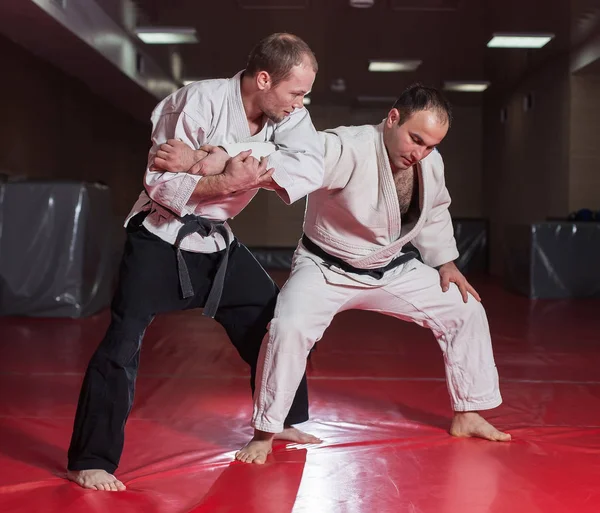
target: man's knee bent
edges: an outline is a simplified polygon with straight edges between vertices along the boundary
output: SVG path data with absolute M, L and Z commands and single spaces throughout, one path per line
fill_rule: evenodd
M 278 346 L 283 346 L 292 351 L 302 348 L 303 351 L 309 351 L 317 340 L 321 338 L 323 332 L 326 327 L 317 319 L 300 311 L 294 311 L 290 309 L 286 309 L 283 311 L 278 311 L 269 328 L 270 335 L 276 337 Z
M 473 297 L 470 294 L 466 303 L 460 298 L 456 305 L 455 312 L 457 326 L 459 329 L 467 325 L 485 325 L 487 328 L 487 316 L 483 305 Z
M 92 362 L 108 360 L 114 365 L 121 367 L 126 367 L 140 350 L 143 338 L 148 325 L 153 321 L 153 315 L 136 318 L 116 318 L 114 317 L 103 339 L 97 349 L 92 358 Z

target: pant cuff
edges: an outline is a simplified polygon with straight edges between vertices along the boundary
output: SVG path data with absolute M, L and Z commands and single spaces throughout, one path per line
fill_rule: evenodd
M 87 461 L 68 462 L 67 469 L 71 471 L 92 470 L 99 469 L 104 470 L 112 475 L 116 470 L 117 466 L 102 460 L 85 460 Z
M 272 433 L 278 433 L 282 432 L 284 428 L 284 424 L 280 424 L 265 422 L 255 421 L 253 420 L 251 424 L 254 429 L 265 432 Z
M 495 408 L 499 406 L 502 402 L 502 398 L 499 394 L 498 396 L 490 400 L 481 402 L 464 401 L 454 404 L 453 410 L 457 412 L 463 412 L 483 410 L 487 410 Z
M 303 423 L 309 420 L 309 418 L 308 414 L 302 414 L 304 415 L 299 415 L 289 416 L 285 419 L 284 424 L 284 425 L 289 426 Z

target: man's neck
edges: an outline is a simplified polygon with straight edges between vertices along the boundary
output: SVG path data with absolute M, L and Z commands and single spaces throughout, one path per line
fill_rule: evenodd
M 252 79 L 243 75 L 240 86 L 241 88 L 241 96 L 247 120 L 250 127 L 262 126 L 264 114 L 257 105 L 255 100 L 256 96 L 256 92 L 253 88 Z

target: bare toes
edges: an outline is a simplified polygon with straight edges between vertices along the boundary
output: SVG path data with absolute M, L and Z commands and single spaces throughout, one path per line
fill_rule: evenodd
M 512 438 L 510 434 L 509 433 L 505 433 L 498 431 L 496 434 L 495 439 L 498 441 L 510 441 Z

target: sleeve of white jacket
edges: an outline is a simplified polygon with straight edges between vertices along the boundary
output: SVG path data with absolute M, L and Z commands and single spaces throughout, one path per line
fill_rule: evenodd
M 200 122 L 191 118 L 187 113 L 180 112 L 164 114 L 153 120 L 154 126 L 152 134 L 152 147 L 149 152 L 148 165 L 144 177 L 144 186 L 150 198 L 181 217 L 194 211 L 196 204 L 188 204 L 201 176 L 184 173 L 175 173 L 149 170 L 156 153 L 161 145 L 169 139 L 179 139 L 194 149 L 198 149 L 205 141 L 205 129 Z
M 308 111 L 303 108 L 295 111 L 275 129 L 274 136 L 272 141 L 278 149 L 269 156 L 268 168 L 274 168 L 273 180 L 285 190 L 276 192 L 288 204 L 292 203 L 321 187 L 324 173 L 323 150 L 322 140 L 314 127 Z
M 237 143 L 225 143 L 220 146 L 227 152 L 230 157 L 234 157 L 243 151 L 252 150 L 251 156 L 257 159 L 268 156 L 277 150 L 275 144 L 270 142 L 253 142 Z
M 434 267 L 453 261 L 459 256 L 454 235 L 452 220 L 450 215 L 449 208 L 451 201 L 450 195 L 445 185 L 443 163 L 440 155 L 439 157 L 441 174 L 435 196 L 427 219 L 423 227 L 419 233 L 411 242 L 418 249 L 425 264 Z
M 347 183 L 352 173 L 356 166 L 356 160 L 353 159 L 352 152 L 343 146 L 339 135 L 333 131 L 326 131 L 320 133 L 324 150 L 325 172 L 323 182 L 323 189 L 333 190 L 342 189 Z
M 342 182 L 343 178 L 347 182 L 347 177 L 340 177 L 341 172 L 346 166 L 341 165 L 342 161 L 342 146 L 339 138 L 336 133 L 322 132 L 317 132 L 324 150 L 324 167 L 325 169 L 322 187 L 328 189 L 337 189 L 342 188 L 346 184 Z M 226 143 L 221 146 L 231 157 L 237 156 L 240 152 L 250 150 L 252 151 L 252 156 L 258 159 L 269 156 L 278 150 L 276 146 L 273 142 L 251 142 L 237 143 Z

